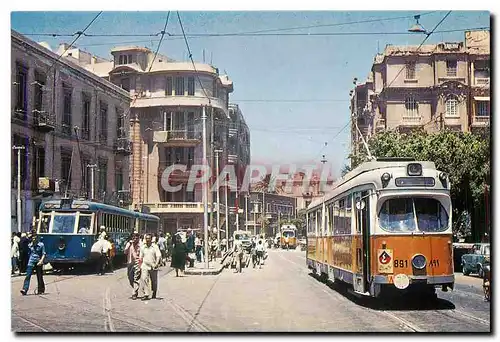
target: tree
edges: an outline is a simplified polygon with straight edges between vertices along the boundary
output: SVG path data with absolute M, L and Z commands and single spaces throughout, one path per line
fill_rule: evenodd
M 471 213 L 472 230 L 475 240 L 480 239 L 487 227 L 484 226 L 485 221 L 485 188 L 489 194 L 490 182 L 490 140 L 487 134 L 461 133 L 447 131 L 431 134 L 421 131 L 410 134 L 403 134 L 391 131 L 387 131 L 373 136 L 368 142 L 371 153 L 377 157 L 411 157 L 417 160 L 434 162 L 437 169 L 448 174 L 451 185 L 451 194 L 453 210 L 454 227 L 459 227 L 456 223 L 458 219 L 464 212 Z M 350 156 L 352 168 L 367 160 L 366 151 L 361 150 L 357 156 Z M 457 230 L 453 231 L 458 234 Z

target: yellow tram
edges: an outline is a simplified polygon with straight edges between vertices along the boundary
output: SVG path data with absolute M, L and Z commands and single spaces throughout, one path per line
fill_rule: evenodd
M 295 225 L 287 224 L 281 226 L 280 231 L 280 244 L 281 248 L 285 249 L 295 249 L 297 246 L 297 237 L 296 235 L 297 229 Z
M 307 265 L 315 273 L 333 282 L 339 281 L 349 284 L 356 293 L 376 297 L 393 291 L 402 294 L 415 293 L 431 298 L 436 298 L 435 287 L 440 286 L 444 292 L 454 287 L 452 235 L 452 212 L 449 180 L 446 174 L 437 170 L 433 162 L 419 162 L 406 158 L 381 158 L 360 165 L 335 184 L 333 191 L 311 203 L 307 209 Z

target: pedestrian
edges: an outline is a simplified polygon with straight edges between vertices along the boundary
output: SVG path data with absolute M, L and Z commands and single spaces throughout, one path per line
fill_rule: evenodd
M 160 265 L 162 266 L 166 265 L 166 252 L 167 248 L 166 244 L 166 240 L 164 236 L 163 232 L 160 232 L 160 236 L 158 239 L 158 247 L 160 251 L 161 255 L 161 261 Z
M 31 277 L 34 270 L 37 275 L 37 284 L 38 294 L 43 294 L 45 291 L 45 286 L 43 278 L 43 265 L 45 258 L 46 254 L 44 245 L 37 236 L 34 230 L 31 235 L 31 241 L 28 246 L 29 248 L 29 257 L 27 265 L 26 273 L 26 277 L 24 281 L 23 287 L 20 291 L 22 295 L 26 295 L 29 289 Z
M 216 236 L 212 236 L 210 242 L 210 251 L 209 255 L 210 255 L 209 261 L 216 259 L 217 255 L 218 246 L 218 242 Z
M 233 252 L 234 258 L 236 262 L 236 269 L 235 273 L 241 273 L 242 271 L 243 248 L 242 244 L 243 243 L 239 240 L 235 240 L 233 247 Z
M 15 273 L 18 269 L 18 262 L 20 253 L 19 251 L 19 247 L 20 239 L 15 232 L 12 234 L 11 255 L 11 275 L 14 275 Z
M 181 277 L 185 269 L 185 265 L 187 257 L 187 248 L 186 244 L 182 242 L 182 238 L 178 235 L 175 235 L 175 242 L 173 247 L 172 256 L 171 266 L 175 269 L 176 273 L 176 277 L 179 277 L 179 269 L 181 272 Z
M 148 233 L 145 237 L 146 241 L 145 245 L 140 249 L 141 276 L 141 285 L 143 296 L 142 300 L 149 300 L 150 284 L 152 292 L 151 299 L 156 298 L 157 292 L 158 271 L 158 267 L 161 259 L 161 254 L 156 244 L 152 244 L 152 235 Z
M 189 267 L 194 267 L 194 265 L 195 257 L 193 257 L 195 254 L 195 239 L 194 235 L 191 230 L 192 229 L 188 229 L 187 234 L 186 247 L 187 247 L 189 263 Z
M 103 224 L 101 227 L 100 225 L 100 230 L 98 239 L 101 240 L 106 239 L 107 237 L 106 230 L 105 232 L 105 227 Z
M 131 298 L 134 300 L 138 298 L 139 284 L 141 274 L 140 261 L 140 247 L 139 240 L 140 238 L 138 233 L 134 233 L 131 238 L 126 244 L 124 252 L 127 258 L 127 272 L 130 285 L 133 289 L 133 293 Z
M 227 253 L 227 239 L 225 238 L 224 237 L 221 241 L 221 251 L 225 253 L 226 251 Z
M 112 238 L 110 236 L 108 239 L 109 244 L 108 257 L 108 269 L 112 274 L 114 271 L 113 263 L 116 253 L 116 247 L 114 242 Z
M 23 232 L 21 235 L 21 239 L 19 244 L 20 252 L 19 268 L 20 274 L 22 274 L 26 273 L 29 256 L 30 248 L 29 250 L 30 238 L 28 238 L 27 234 Z
M 110 245 L 108 241 L 104 239 L 99 239 L 91 246 L 91 259 L 96 262 L 96 268 L 97 274 L 104 275 L 105 273 L 105 269 L 107 261 L 107 253 L 109 249 Z
M 199 262 L 203 261 L 201 259 L 202 244 L 202 241 L 199 234 L 197 234 L 195 240 L 195 248 L 196 260 Z
M 166 241 L 167 247 L 167 251 L 166 258 L 168 262 L 171 257 L 172 257 L 173 250 L 174 240 L 170 234 L 171 233 L 167 233 L 167 237 Z

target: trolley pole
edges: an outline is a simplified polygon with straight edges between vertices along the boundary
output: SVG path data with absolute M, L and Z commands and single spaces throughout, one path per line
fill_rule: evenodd
M 208 190 L 207 188 L 208 184 L 208 180 L 203 183 L 203 194 L 204 214 L 203 218 L 204 224 L 204 247 L 206 267 L 207 269 L 209 268 L 208 253 L 209 252 L 208 247 Z M 203 106 L 202 111 L 202 120 L 203 130 L 202 134 L 203 144 L 203 164 L 205 168 L 205 171 L 207 171 L 207 142 L 206 122 L 207 118 L 206 113 L 206 108 L 207 107 Z
M 248 231 L 248 192 L 245 196 L 245 230 Z
M 94 173 L 97 166 L 96 164 L 88 164 L 87 167 L 91 169 L 91 189 L 90 200 L 92 201 L 94 198 L 94 188 L 95 184 L 94 179 Z
M 217 208 L 216 220 L 217 230 L 217 242 L 220 247 L 220 198 L 219 185 L 220 187 L 219 178 L 219 153 L 220 153 L 224 152 L 223 151 L 218 149 L 214 151 L 216 159 L 216 184 L 217 190 L 216 194 Z
M 12 148 L 13 150 L 17 150 L 17 224 L 18 232 L 21 232 L 22 224 L 22 213 L 21 192 L 21 150 L 25 150 L 25 146 L 13 146 Z

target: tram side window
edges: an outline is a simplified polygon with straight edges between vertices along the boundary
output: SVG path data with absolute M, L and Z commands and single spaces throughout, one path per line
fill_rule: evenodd
M 48 233 L 49 231 L 50 224 L 51 220 L 51 218 L 50 214 L 48 215 L 42 215 L 39 233 Z
M 78 234 L 88 234 L 92 232 L 90 232 L 91 222 L 91 216 L 89 215 L 84 215 L 80 214 L 79 218 L 78 227 Z
M 329 234 L 333 234 L 333 225 L 334 217 L 333 212 L 334 214 L 334 209 L 333 204 L 331 204 L 327 207 L 328 209 L 328 232 Z
M 352 214 L 352 194 L 348 195 L 346 202 L 346 210 L 345 221 L 344 234 L 351 234 L 351 230 Z

